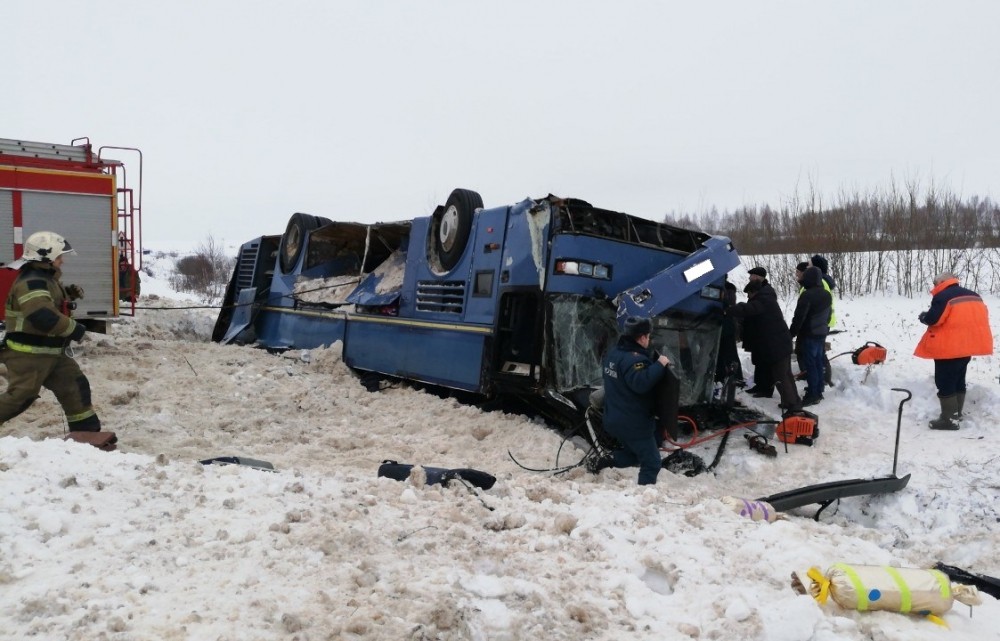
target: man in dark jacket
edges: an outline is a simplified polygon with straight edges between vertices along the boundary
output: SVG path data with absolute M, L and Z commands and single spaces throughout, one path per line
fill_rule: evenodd
M 743 378 L 742 367 L 736 343 L 740 340 L 740 327 L 735 317 L 725 316 L 722 322 L 715 378 L 716 382 L 725 382 L 728 377 L 733 376 L 740 382 Z M 726 278 L 722 295 L 723 308 L 727 308 L 736 304 L 736 286 Z
M 806 290 L 802 285 L 802 280 L 805 270 L 812 265 L 819 268 L 823 275 L 824 288 L 831 293 L 831 315 L 829 324 L 831 332 L 835 324 L 835 304 L 832 290 L 836 287 L 833 277 L 827 274 L 828 264 L 827 260 L 821 255 L 815 255 L 807 262 L 801 262 L 796 266 L 795 279 L 799 286 L 800 295 Z M 795 343 L 795 355 L 799 372 L 795 375 L 796 380 L 804 380 L 807 376 L 802 343 L 796 338 Z M 832 366 L 824 348 L 824 379 L 827 386 L 832 386 Z
M 836 287 L 836 283 L 832 275 L 829 274 L 829 261 L 823 256 L 818 254 L 811 257 L 808 265 L 816 267 L 821 271 L 822 280 L 825 282 L 825 289 L 832 293 Z M 831 311 L 831 319 L 830 326 L 832 327 L 835 323 L 835 315 Z
M 819 268 L 812 266 L 805 270 L 801 282 L 804 291 L 800 294 L 792 320 L 790 331 L 800 343 L 803 355 L 807 384 L 806 393 L 802 401 L 803 407 L 815 404 L 823 400 L 825 340 L 829 332 L 829 322 L 832 309 L 832 296 L 823 286 L 822 273 Z
M 805 363 L 803 351 L 803 347 L 800 341 L 794 340 L 794 352 L 799 373 L 795 375 L 796 380 L 801 380 L 805 379 Z M 795 269 L 795 280 L 798 286 L 800 296 L 804 291 L 802 284 L 802 280 L 805 270 L 810 266 L 808 262 L 799 262 Z
M 749 300 L 745 303 L 738 303 L 724 313 L 743 319 L 744 347 L 751 352 L 751 358 L 758 370 L 764 372 L 778 389 L 782 405 L 788 413 L 801 411 L 802 407 L 791 371 L 792 342 L 788 326 L 785 321 L 774 290 L 769 284 L 755 282 L 748 285 Z
M 748 271 L 748 283 L 759 282 L 765 284 L 769 284 L 766 277 L 767 275 L 766 269 L 760 266 L 756 266 Z
M 771 377 L 766 367 L 756 367 L 757 363 L 751 359 L 755 366 L 753 376 L 754 385 L 746 389 L 746 393 L 758 398 L 769 398 L 773 396 L 775 382 Z M 766 277 L 767 273 L 765 268 L 757 266 L 748 271 L 748 282 L 743 291 L 749 295 L 751 289 L 758 291 L 761 287 L 770 285 Z M 750 338 L 751 345 L 748 345 L 745 335 L 743 335 L 743 345 L 745 350 L 753 352 L 751 348 L 753 337 Z
M 83 298 L 83 289 L 73 284 L 64 288 L 60 281 L 61 268 L 65 255 L 76 253 L 64 238 L 52 232 L 41 231 L 30 235 L 24 243 L 23 264 L 6 300 L 5 319 L 7 332 L 0 359 L 7 367 L 8 388 L 0 397 L 0 425 L 26 410 L 35 401 L 42 386 L 51 390 L 65 412 L 69 431 L 100 431 L 101 424 L 92 405 L 89 381 L 74 360 L 63 352 L 71 341 L 80 341 L 86 332 L 85 327 L 70 316 L 69 299 Z
M 627 467 L 639 465 L 638 484 L 654 484 L 662 464 L 657 435 L 655 387 L 668 373 L 669 359 L 663 355 L 657 355 L 650 348 L 652 325 L 649 319 L 633 317 L 626 320 L 624 331 L 617 344 L 608 354 L 603 365 L 604 397 L 603 425 L 608 434 L 618 440 L 622 447 L 613 451 L 610 459 L 597 467 Z

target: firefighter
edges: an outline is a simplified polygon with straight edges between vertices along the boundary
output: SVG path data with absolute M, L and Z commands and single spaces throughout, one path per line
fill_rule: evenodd
M 99 432 L 101 423 L 91 403 L 90 383 L 75 361 L 64 353 L 71 340 L 79 342 L 85 334 L 85 326 L 71 318 L 71 301 L 83 297 L 83 289 L 75 284 L 64 288 L 60 281 L 61 269 L 65 255 L 76 253 L 63 237 L 53 232 L 43 231 L 32 234 L 24 243 L 23 264 L 6 300 L 6 335 L 0 358 L 7 368 L 8 388 L 0 397 L 0 425 L 25 411 L 38 396 L 41 386 L 50 389 L 56 397 L 65 413 L 70 431 Z

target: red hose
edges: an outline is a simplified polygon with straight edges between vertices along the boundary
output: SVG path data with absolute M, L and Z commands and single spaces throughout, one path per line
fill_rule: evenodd
M 677 420 L 688 422 L 692 427 L 693 432 L 690 440 L 681 443 L 673 441 L 668 435 L 663 434 L 663 444 L 660 448 L 661 451 L 672 452 L 681 449 L 686 449 L 692 446 L 705 442 L 729 432 L 739 429 L 745 429 L 757 425 L 757 421 L 753 421 L 737 424 L 715 431 L 708 435 L 699 438 L 699 432 L 696 422 L 688 416 L 679 416 Z M 673 448 L 667 447 L 667 444 L 674 446 Z

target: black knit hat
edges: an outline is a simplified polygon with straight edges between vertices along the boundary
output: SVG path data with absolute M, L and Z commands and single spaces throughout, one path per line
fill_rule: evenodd
M 809 262 L 799 262 L 796 267 L 796 271 L 800 272 L 804 272 L 809 266 Z
M 631 338 L 637 338 L 641 336 L 650 334 L 652 330 L 652 325 L 649 319 L 641 317 L 630 317 L 625 321 L 624 330 L 624 334 Z
M 765 268 L 757 266 L 753 268 L 748 271 L 749 274 L 759 276 L 765 278 L 767 274 Z
M 813 266 L 819 268 L 823 275 L 827 274 L 828 270 L 828 262 L 826 258 L 821 255 L 816 254 L 810 259 Z

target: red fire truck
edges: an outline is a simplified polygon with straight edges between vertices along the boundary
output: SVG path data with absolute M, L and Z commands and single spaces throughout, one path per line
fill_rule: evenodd
M 85 291 L 85 298 L 78 300 L 74 317 L 85 322 L 92 331 L 102 331 L 108 319 L 122 314 L 134 315 L 142 258 L 141 241 L 141 218 L 142 155 L 140 150 L 128 147 L 103 146 L 95 150 L 88 138 L 74 139 L 69 145 L 33 142 L 0 138 L 0 320 L 3 316 L 3 302 L 17 273 L 15 261 L 22 256 L 24 240 L 37 231 L 53 231 L 65 237 L 77 252 L 63 266 L 63 283 L 79 284 Z M 108 151 L 136 158 L 133 188 L 129 183 L 124 163 L 104 156 Z

